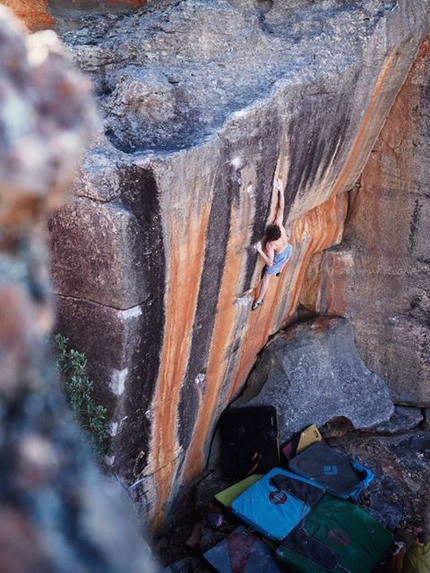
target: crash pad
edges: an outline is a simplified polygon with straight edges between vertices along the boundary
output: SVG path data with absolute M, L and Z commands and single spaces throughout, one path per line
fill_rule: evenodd
M 268 545 L 251 533 L 243 526 L 239 526 L 222 541 L 204 553 L 203 557 L 214 569 L 220 573 L 282 573 L 283 570 L 276 560 L 275 553 Z
M 224 411 L 220 418 L 221 465 L 224 476 L 242 478 L 255 473 L 265 473 L 279 464 L 279 445 L 277 411 L 273 406 L 257 406 L 253 407 L 231 408 Z
M 281 468 L 274 468 L 232 502 L 231 509 L 234 515 L 253 528 L 270 539 L 280 541 L 303 519 L 325 494 L 325 488 L 307 479 L 291 473 Z
M 284 444 L 281 449 L 281 453 L 283 457 L 287 461 L 317 441 L 322 441 L 322 436 L 318 428 L 314 423 L 294 435 L 291 440 Z
M 229 508 L 234 500 L 245 491 L 252 485 L 264 476 L 261 474 L 253 474 L 216 494 L 213 498 L 226 508 Z
M 393 535 L 380 523 L 358 506 L 348 501 L 327 494 L 304 519 L 282 542 L 276 551 L 277 556 L 283 564 L 291 567 L 294 571 L 306 573 L 324 573 L 328 572 L 339 573 L 370 573 L 381 559 L 393 540 Z
M 291 471 L 318 483 L 325 486 L 328 492 L 334 495 L 345 499 L 351 498 L 356 500 L 365 488 L 372 480 L 374 476 L 373 472 L 356 461 L 351 462 L 348 457 L 335 450 L 323 442 L 316 442 L 289 460 L 288 467 Z

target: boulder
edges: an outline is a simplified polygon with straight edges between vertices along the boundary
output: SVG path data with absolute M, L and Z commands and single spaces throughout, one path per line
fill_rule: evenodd
M 340 318 L 319 318 L 295 325 L 274 336 L 262 352 L 258 365 L 250 377 L 243 393 L 232 405 L 233 407 L 270 404 L 275 406 L 278 412 L 281 443 L 285 442 L 295 433 L 313 423 L 320 426 L 334 418 L 343 417 L 349 419 L 355 428 L 367 428 L 388 420 L 393 413 L 394 408 L 387 385 L 381 378 L 366 368 L 355 346 L 352 326 L 347 320 Z

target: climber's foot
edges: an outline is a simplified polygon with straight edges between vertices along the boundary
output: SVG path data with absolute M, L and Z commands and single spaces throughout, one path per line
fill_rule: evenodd
M 263 301 L 257 302 L 259 301 L 255 301 L 252 306 L 252 309 L 251 310 L 253 311 L 260 307 L 263 303 Z

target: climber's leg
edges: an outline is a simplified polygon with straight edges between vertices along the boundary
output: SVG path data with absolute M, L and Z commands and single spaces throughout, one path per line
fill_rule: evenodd
M 264 273 L 263 277 L 260 284 L 260 288 L 258 297 L 255 301 L 252 307 L 252 310 L 254 310 L 260 306 L 262 304 L 270 282 L 271 275 Z

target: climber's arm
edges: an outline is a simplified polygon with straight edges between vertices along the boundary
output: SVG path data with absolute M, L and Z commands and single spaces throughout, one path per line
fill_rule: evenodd
M 266 243 L 264 250 L 262 247 L 261 241 L 256 244 L 256 249 L 259 254 L 263 259 L 268 267 L 273 265 L 274 255 L 275 253 L 273 248 L 270 243 Z
M 284 210 L 285 204 L 284 191 L 283 184 L 282 180 L 278 178 L 275 187 L 278 192 L 278 202 L 276 214 L 275 218 L 274 223 L 280 227 L 284 226 L 283 225 Z

